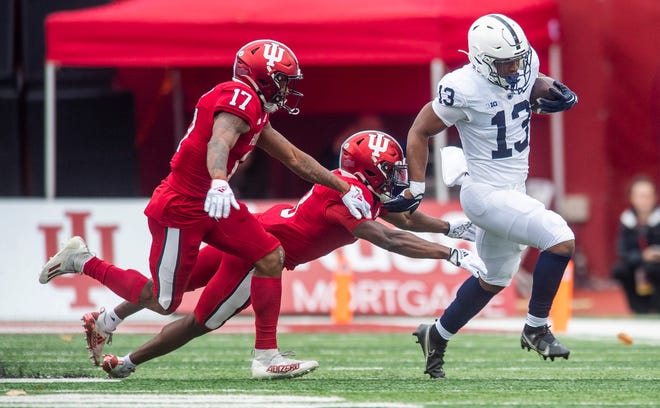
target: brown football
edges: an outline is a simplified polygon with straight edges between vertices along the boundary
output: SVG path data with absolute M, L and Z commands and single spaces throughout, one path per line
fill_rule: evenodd
M 539 111 L 540 107 L 538 99 L 543 98 L 553 100 L 557 98 L 549 92 L 549 88 L 553 88 L 558 89 L 553 85 L 554 79 L 546 76 L 539 76 L 536 80 L 532 88 L 530 96 L 530 103 L 532 111 L 536 113 L 541 113 Z

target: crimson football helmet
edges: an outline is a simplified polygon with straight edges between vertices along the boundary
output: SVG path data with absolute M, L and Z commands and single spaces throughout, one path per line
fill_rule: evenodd
M 529 85 L 531 74 L 531 65 L 532 51 L 524 32 L 520 26 L 513 20 L 501 14 L 489 14 L 479 18 L 473 23 L 468 32 L 468 57 L 475 69 L 490 82 L 512 92 L 523 93 Z M 510 62 L 519 60 L 519 69 L 514 75 L 499 75 L 497 69 L 497 64 Z
M 303 94 L 295 90 L 296 81 L 303 78 L 296 55 L 285 45 L 277 41 L 265 39 L 250 42 L 242 47 L 237 53 L 233 68 L 233 77 L 246 83 L 254 89 L 261 99 L 264 111 L 270 113 L 274 112 L 279 108 L 283 108 L 289 113 L 295 115 L 299 113 L 298 105 Z M 291 106 L 287 105 L 287 99 L 290 95 L 296 97 L 295 103 Z
M 346 139 L 341 146 L 339 162 L 342 170 L 355 176 L 364 183 L 371 192 L 384 202 L 394 197 L 401 191 L 408 187 L 409 183 L 408 178 L 407 166 L 402 148 L 395 138 L 383 132 L 372 130 L 356 132 Z

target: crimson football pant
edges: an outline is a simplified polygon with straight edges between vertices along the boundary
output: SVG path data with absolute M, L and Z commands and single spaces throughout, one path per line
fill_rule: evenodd
M 255 349 L 274 349 L 278 347 L 276 334 L 280 308 L 282 287 L 280 278 L 253 277 L 253 266 L 241 258 L 225 253 L 207 245 L 200 252 L 188 286 L 186 290 L 190 291 L 205 286 L 194 311 L 196 322 L 212 330 L 217 329 L 233 316 L 248 307 L 251 303 L 251 299 L 257 299 L 261 301 L 252 302 L 255 316 L 255 327 L 256 331 L 255 344 Z
M 250 305 L 250 292 L 257 301 L 254 305 L 256 333 L 256 348 L 277 348 L 276 331 L 281 301 L 281 278 L 252 277 L 252 264 L 277 248 L 279 241 L 265 231 L 243 204 L 234 220 L 240 224 L 226 229 L 233 232 L 229 235 L 215 225 L 221 223 L 209 217 L 201 220 L 202 228 L 166 228 L 149 217 L 149 225 L 153 239 L 150 261 L 153 283 L 153 294 L 161 306 L 172 313 L 179 306 L 184 292 L 193 290 L 209 283 L 210 287 L 203 292 L 195 312 L 198 323 L 212 329 L 220 327 L 231 317 Z M 139 304 L 140 293 L 149 279 L 136 270 L 119 268 L 98 258 L 93 258 L 84 265 L 84 273 L 96 279 L 121 297 L 134 304 Z M 211 246 L 207 246 L 199 253 L 200 235 L 208 242 L 219 243 L 230 241 L 227 247 L 247 258 L 225 255 L 228 259 L 220 274 L 213 279 L 221 263 L 223 252 Z M 212 233 L 199 234 L 210 225 Z M 231 223 L 223 222 L 225 228 Z
M 149 264 L 153 281 L 153 295 L 163 309 L 171 313 L 179 306 L 197 259 L 201 242 L 205 243 L 228 254 L 235 255 L 251 265 L 273 251 L 280 245 L 278 240 L 264 229 L 254 216 L 250 213 L 245 205 L 241 203 L 239 210 L 232 209 L 229 218 L 217 220 L 206 215 L 191 218 L 185 226 L 175 227 L 165 225 L 150 216 L 147 220 L 152 237 L 151 250 Z M 244 273 L 242 269 L 234 273 Z

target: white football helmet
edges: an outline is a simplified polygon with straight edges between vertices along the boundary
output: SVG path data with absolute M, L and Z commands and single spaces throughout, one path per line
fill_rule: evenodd
M 501 14 L 490 14 L 478 18 L 471 26 L 468 33 L 469 60 L 476 70 L 488 80 L 494 84 L 512 92 L 523 93 L 529 85 L 531 74 L 531 63 L 532 51 L 527 39 L 521 27 L 513 20 Z M 511 61 L 521 60 L 518 71 L 515 75 L 499 75 L 496 64 L 511 62 Z

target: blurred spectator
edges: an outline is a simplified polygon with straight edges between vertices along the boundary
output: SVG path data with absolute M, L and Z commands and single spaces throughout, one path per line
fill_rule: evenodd
M 341 131 L 326 148 L 323 152 L 319 162 L 327 168 L 332 170 L 339 167 L 339 155 L 342 143 L 345 140 L 351 135 L 360 131 L 367 130 L 375 130 L 386 131 L 383 121 L 377 115 L 363 115 L 358 118 Z
M 620 282 L 625 293 L 631 310 L 636 314 L 655 313 L 660 312 L 660 209 L 658 205 L 656 186 L 651 178 L 644 176 L 638 176 L 632 180 L 628 190 L 630 206 L 621 214 L 619 235 L 617 241 L 617 251 L 620 261 L 613 267 L 613 277 Z

